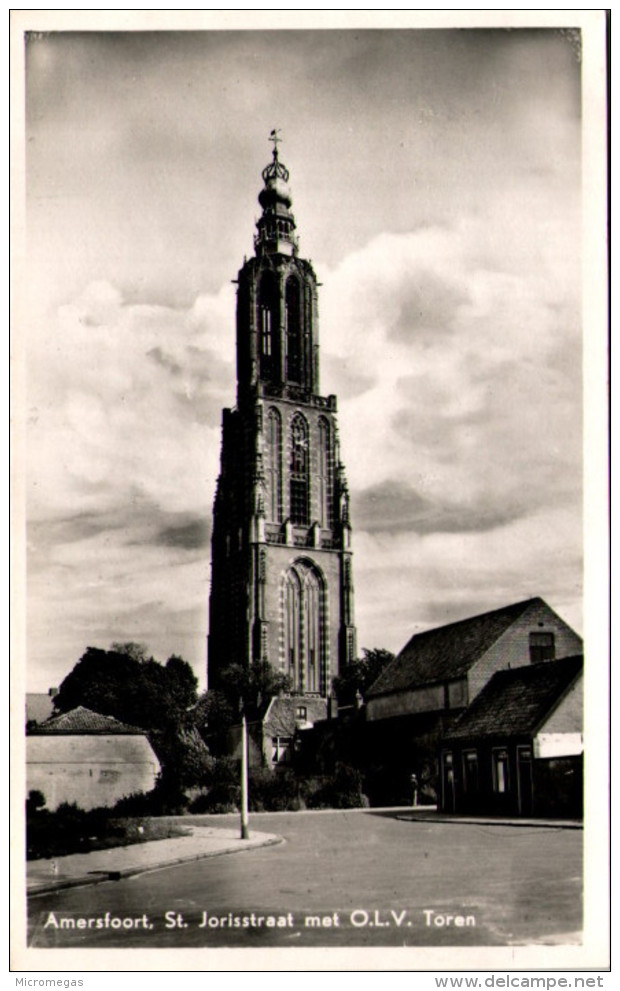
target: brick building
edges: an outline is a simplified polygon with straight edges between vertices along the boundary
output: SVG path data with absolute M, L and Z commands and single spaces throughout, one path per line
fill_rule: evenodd
M 371 687 L 366 697 L 364 734 L 366 747 L 381 772 L 376 775 L 380 784 L 392 777 L 390 794 L 383 796 L 384 802 L 405 794 L 411 774 L 415 773 L 428 787 L 428 794 L 439 798 L 439 774 L 437 751 L 440 738 L 447 736 L 459 717 L 466 712 L 498 671 L 523 668 L 583 654 L 582 639 L 542 598 L 536 597 L 414 635 Z
M 223 410 L 221 465 L 214 505 L 207 681 L 210 688 L 217 688 L 224 670 L 232 663 L 248 666 L 254 661 L 265 661 L 290 677 L 292 692 L 326 697 L 333 677 L 356 655 L 348 489 L 339 449 L 335 397 L 320 394 L 317 295 L 317 279 L 310 262 L 299 256 L 286 167 L 279 159 L 277 133 L 273 133 L 273 158 L 262 174 L 264 186 L 259 195 L 262 212 L 254 239 L 255 255 L 244 262 L 237 279 L 237 402 L 235 408 Z
M 444 812 L 483 813 L 530 816 L 581 816 L 583 780 L 583 657 L 578 656 L 497 672 L 440 742 L 440 773 L 439 804 Z

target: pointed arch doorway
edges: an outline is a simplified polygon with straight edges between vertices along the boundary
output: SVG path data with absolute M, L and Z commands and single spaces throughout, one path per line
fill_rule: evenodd
M 282 602 L 282 623 L 284 646 L 284 667 L 291 681 L 291 687 L 294 692 L 305 692 L 325 694 L 327 678 L 327 664 L 325 604 L 325 581 L 319 569 L 308 559 L 299 559 L 292 564 L 284 575 Z

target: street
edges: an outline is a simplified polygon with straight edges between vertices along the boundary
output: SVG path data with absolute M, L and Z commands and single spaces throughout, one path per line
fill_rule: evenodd
M 31 947 L 194 947 L 497 946 L 559 941 L 578 942 L 582 921 L 582 831 L 561 828 L 401 821 L 392 812 L 343 810 L 317 813 L 252 814 L 249 828 L 277 833 L 286 841 L 280 845 L 206 859 L 117 881 L 61 891 L 29 899 Z M 208 825 L 231 825 L 232 817 L 202 816 L 183 820 Z

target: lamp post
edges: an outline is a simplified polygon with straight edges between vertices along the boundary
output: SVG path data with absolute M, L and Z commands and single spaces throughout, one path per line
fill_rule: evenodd
M 241 830 L 240 839 L 249 839 L 248 808 L 248 750 L 247 727 L 245 708 L 242 701 L 241 732 Z

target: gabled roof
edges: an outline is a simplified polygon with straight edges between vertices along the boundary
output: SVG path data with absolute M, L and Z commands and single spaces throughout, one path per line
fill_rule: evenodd
M 534 605 L 546 605 L 541 598 L 537 597 L 489 612 L 416 634 L 410 640 L 393 661 L 387 666 L 367 693 L 369 697 L 463 677 L 471 667 L 527 609 Z
M 296 728 L 307 728 L 316 722 L 327 718 L 327 699 L 316 696 L 291 695 L 281 695 L 273 697 L 262 722 L 265 729 L 273 736 L 293 737 Z M 302 705 L 306 710 L 306 721 L 300 719 L 296 712 Z
M 534 734 L 584 668 L 582 655 L 554 661 L 549 661 L 497 672 L 445 736 L 445 740 L 469 739 L 481 737 Z
M 77 735 L 82 734 L 117 735 L 147 735 L 144 730 L 123 723 L 110 716 L 100 714 L 81 706 L 66 713 L 48 720 L 40 724 L 31 731 L 34 735 Z

